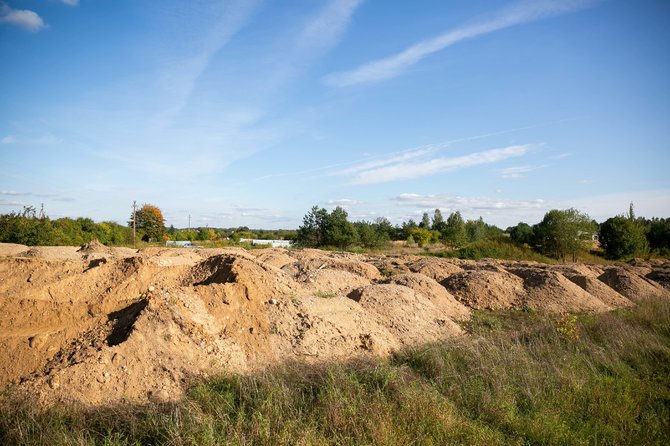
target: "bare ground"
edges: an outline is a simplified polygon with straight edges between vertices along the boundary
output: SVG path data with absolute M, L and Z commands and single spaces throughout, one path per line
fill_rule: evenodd
M 530 308 L 559 313 L 573 311 L 605 311 L 634 304 L 635 300 L 652 295 L 667 295 L 669 262 L 653 261 L 620 266 L 556 265 L 487 260 L 480 262 L 398 255 L 361 255 L 313 250 L 173 249 L 151 248 L 139 251 L 91 243 L 82 247 L 30 247 L 0 243 L 0 373 L 0 388 L 13 384 L 38 395 L 45 401 L 72 400 L 94 405 L 125 401 L 161 401 L 179 398 L 189 380 L 215 373 L 244 373 L 296 359 L 316 362 L 370 355 L 388 355 L 400 347 L 463 335 L 458 321 L 469 319 L 471 309 Z

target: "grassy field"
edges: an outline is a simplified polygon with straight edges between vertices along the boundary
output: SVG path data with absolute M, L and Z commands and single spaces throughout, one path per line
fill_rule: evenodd
M 547 315 L 534 312 L 476 312 L 472 320 L 463 326 L 471 335 L 455 341 L 405 350 L 392 358 L 312 367 L 297 362 L 259 375 L 219 377 L 192 385 L 186 399 L 174 404 L 134 405 L 89 409 L 75 406 L 44 409 L 13 391 L 7 391 L 0 402 L 0 444 L 36 444 L 108 445 L 143 444 L 328 445 L 560 444 L 637 445 L 665 444 L 670 436 L 670 301 L 649 299 L 635 308 L 597 315 Z

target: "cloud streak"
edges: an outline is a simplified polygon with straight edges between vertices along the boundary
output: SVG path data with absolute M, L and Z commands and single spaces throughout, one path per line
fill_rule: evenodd
M 544 168 L 549 167 L 549 165 L 543 165 L 537 166 L 525 165 L 523 166 L 515 166 L 502 169 L 499 170 L 500 177 L 504 179 L 511 179 L 524 178 L 525 174 L 536 170 Z
M 547 204 L 544 199 L 526 200 L 514 200 L 484 197 L 468 197 L 446 194 L 424 195 L 408 193 L 403 193 L 394 198 L 395 203 L 402 206 L 416 207 L 422 209 L 435 209 L 437 208 L 452 211 L 458 210 L 467 212 L 474 211 L 481 211 L 521 209 L 523 210 L 532 209 L 542 209 L 546 208 Z
M 3 3 L 0 6 L 0 24 L 5 24 L 17 26 L 32 32 L 36 32 L 46 27 L 44 20 L 36 13 L 30 10 L 24 10 L 14 9 Z
M 419 160 L 413 159 L 424 155 L 432 151 L 419 150 L 409 153 L 410 157 L 398 156 L 372 163 L 367 163 L 339 172 L 340 175 L 352 175 L 351 184 L 369 184 L 405 180 L 448 172 L 481 165 L 494 163 L 508 159 L 523 156 L 532 149 L 532 145 L 514 145 L 508 147 L 492 149 L 454 157 L 441 157 Z
M 363 0 L 332 0 L 326 7 L 303 28 L 298 41 L 300 47 L 323 51 L 328 50 L 338 42 L 348 27 L 352 16 Z
M 518 25 L 583 9 L 591 5 L 595 2 L 590 0 L 541 1 L 536 1 L 519 3 L 502 11 L 493 19 L 460 27 L 446 32 L 435 37 L 417 43 L 394 55 L 369 62 L 357 68 L 351 70 L 329 74 L 323 80 L 328 86 L 343 87 L 376 82 L 395 77 L 427 57 L 461 41 L 473 38 Z

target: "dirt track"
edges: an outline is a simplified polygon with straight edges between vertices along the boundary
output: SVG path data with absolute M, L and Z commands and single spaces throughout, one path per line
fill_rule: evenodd
M 154 248 L 137 251 L 126 248 L 109 248 L 95 243 L 84 247 L 30 247 L 0 243 L 0 388 L 12 382 L 46 400 L 69 399 L 92 404 L 128 401 L 167 400 L 180 397 L 186 382 L 193 378 L 217 372 L 244 373 L 296 358 L 314 362 L 348 358 L 357 355 L 385 355 L 401 347 L 463 334 L 456 321 L 469 318 L 471 308 L 530 308 L 551 311 L 607 311 L 653 294 L 670 296 L 667 290 L 670 262 L 639 262 L 629 266 L 563 265 L 559 266 L 490 260 L 470 261 L 408 256 L 360 255 L 313 250 L 173 249 Z

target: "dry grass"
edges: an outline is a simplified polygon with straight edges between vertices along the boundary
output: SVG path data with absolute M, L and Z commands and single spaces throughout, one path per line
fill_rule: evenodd
M 631 309 L 598 315 L 552 316 L 527 311 L 479 312 L 464 326 L 471 334 L 461 339 L 404 351 L 387 360 L 361 361 L 317 367 L 294 363 L 268 373 L 248 377 L 232 376 L 215 378 L 193 385 L 186 399 L 174 404 L 96 408 L 66 407 L 43 409 L 15 392 L 9 390 L 0 403 L 0 443 L 25 445 L 58 444 L 143 444 L 328 445 L 559 444 L 663 444 L 670 436 L 670 301 L 650 299 Z

